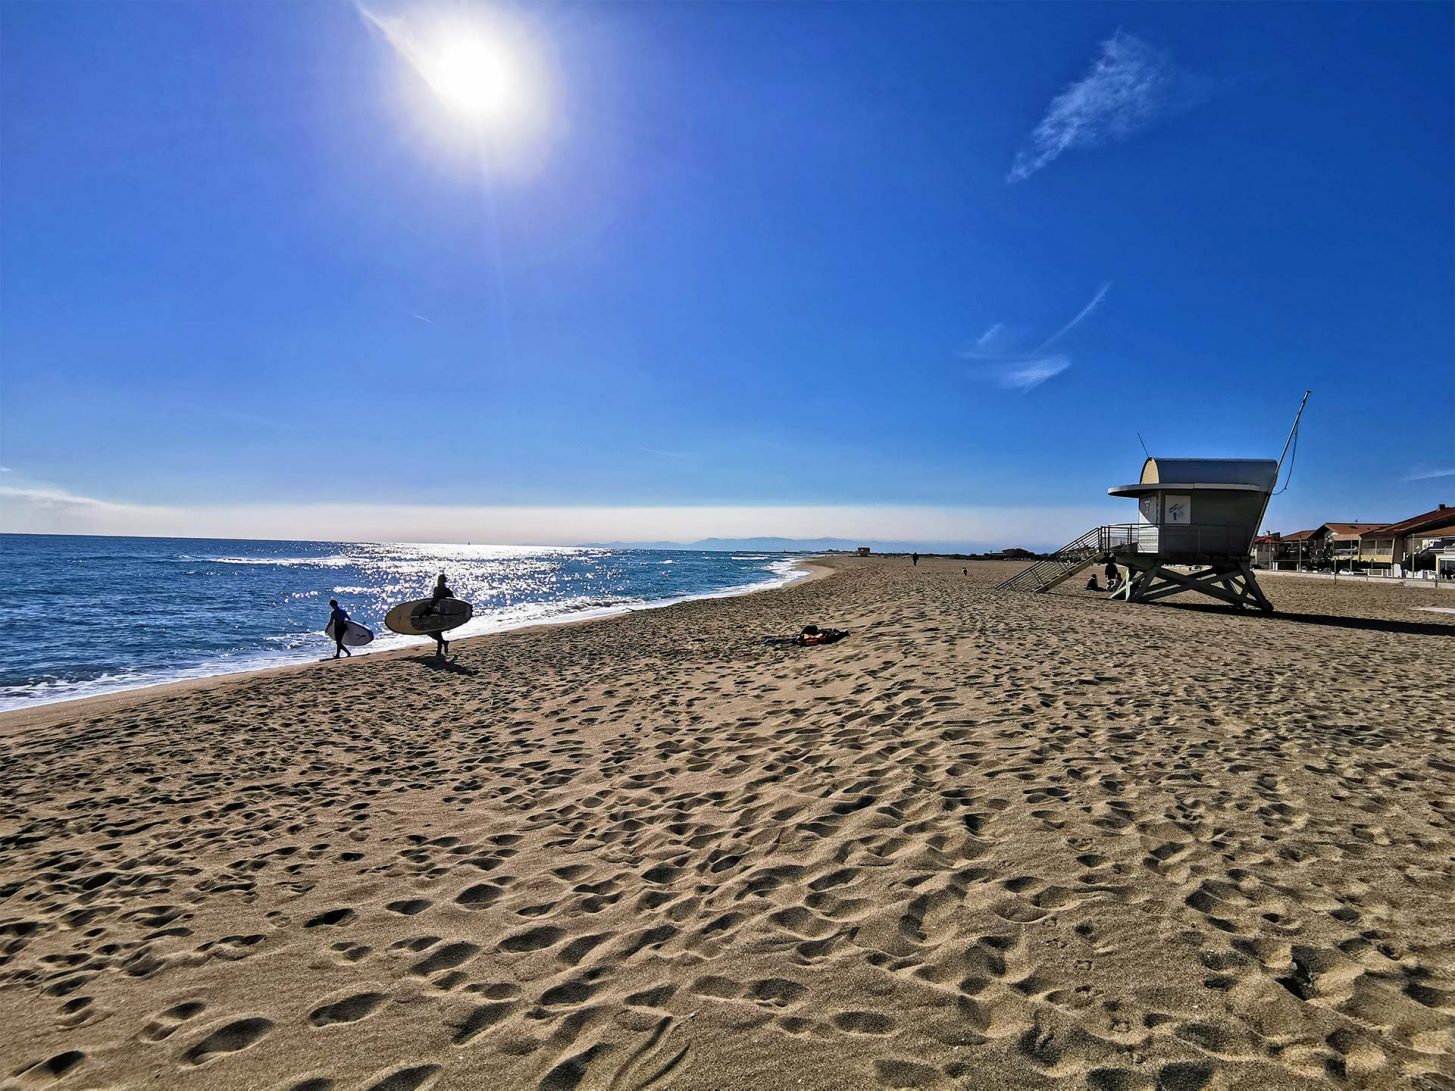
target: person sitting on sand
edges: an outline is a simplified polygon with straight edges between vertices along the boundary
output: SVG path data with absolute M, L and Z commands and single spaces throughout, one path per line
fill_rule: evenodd
M 847 631 L 832 629 L 824 629 L 809 623 L 795 636 L 764 637 L 763 644 L 809 646 L 833 643 L 850 635 Z
M 341 652 L 345 657 L 351 657 L 351 653 L 343 642 L 349 617 L 348 613 L 341 607 L 336 599 L 330 599 L 329 604 L 331 608 L 330 623 L 333 627 L 333 633 L 336 644 L 336 651 L 333 658 L 338 659 Z
M 1086 590 L 1099 592 L 1103 590 L 1099 584 L 1097 575 L 1093 572 L 1086 585 Z
M 805 625 L 798 636 L 793 638 L 793 642 L 800 646 L 808 646 L 832 643 L 848 635 L 845 631 L 834 629 L 821 629 L 814 624 Z
M 447 586 L 445 573 L 439 573 L 437 583 L 432 592 L 429 604 L 425 611 L 426 615 L 435 613 L 439 605 L 443 600 L 455 597 L 453 593 Z M 437 644 L 437 655 L 444 658 L 448 653 L 448 642 L 444 637 L 442 632 L 434 632 L 430 634 L 435 640 Z

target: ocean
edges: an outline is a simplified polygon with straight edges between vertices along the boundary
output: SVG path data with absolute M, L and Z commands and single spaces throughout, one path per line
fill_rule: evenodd
M 451 637 L 464 637 L 537 623 L 580 619 L 781 585 L 795 578 L 793 560 L 780 554 L 588 548 L 5 535 L 0 535 L 0 711 L 161 683 L 316 660 L 333 654 L 333 642 L 323 634 L 331 597 L 376 633 L 376 640 L 355 655 L 404 647 L 435 648 L 428 638 L 398 636 L 383 628 L 384 614 L 395 603 L 427 596 L 438 573 L 445 572 L 457 597 L 474 603 L 475 617 Z

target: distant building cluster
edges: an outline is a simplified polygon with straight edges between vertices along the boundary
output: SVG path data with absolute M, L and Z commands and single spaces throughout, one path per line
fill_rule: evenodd
M 1274 532 L 1255 537 L 1251 551 L 1255 567 L 1272 570 L 1302 570 L 1359 571 L 1383 575 L 1411 574 L 1455 579 L 1455 508 L 1441 503 L 1436 509 L 1393 523 L 1325 523 L 1316 528 L 1285 534 Z

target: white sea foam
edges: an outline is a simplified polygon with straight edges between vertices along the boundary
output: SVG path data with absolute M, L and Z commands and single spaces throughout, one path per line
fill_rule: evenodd
M 277 558 L 239 557 L 204 557 L 196 560 L 208 563 L 249 566 L 297 567 L 344 567 L 360 564 L 360 558 L 340 554 L 320 557 L 281 557 Z

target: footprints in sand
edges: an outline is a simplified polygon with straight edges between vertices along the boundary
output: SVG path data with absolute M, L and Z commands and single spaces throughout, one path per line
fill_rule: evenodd
M 443 970 L 452 969 L 468 961 L 480 952 L 480 947 L 468 942 L 458 941 L 435 946 L 427 956 L 411 966 L 408 972 L 418 976 L 429 976 Z
M 477 673 L 431 677 L 434 711 L 417 707 L 418 666 L 388 660 L 352 674 L 347 702 L 332 678 L 243 682 L 7 739 L 0 782 L 0 1014 L 33 1035 L 0 1043 L 0 1083 L 125 1086 L 142 1062 L 166 1084 L 328 1091 L 498 1085 L 536 1089 L 648 1088 L 823 1073 L 825 1083 L 862 1088 L 1393 1086 L 1401 1073 L 1451 1079 L 1455 960 L 1441 934 L 1455 821 L 1455 743 L 1435 696 L 1455 666 L 1449 651 L 1349 629 L 1350 654 L 1332 658 L 1302 646 L 1315 630 L 1167 609 L 1138 610 L 1135 626 L 1107 625 L 1107 603 L 1068 596 L 995 596 L 987 582 L 925 568 L 883 569 L 761 598 L 627 616 L 611 623 L 470 646 Z M 752 636 L 832 615 L 856 628 L 854 640 L 799 656 L 761 647 Z M 311 708 L 350 709 L 320 735 Z
M 143 1030 L 141 1036 L 142 1040 L 150 1042 L 161 1042 L 169 1038 L 186 1023 L 200 1016 L 205 1011 L 206 1005 L 197 999 L 176 1004 L 159 1013 Z
M 498 943 L 497 950 L 509 953 L 526 953 L 542 950 L 559 942 L 566 935 L 562 928 L 551 926 L 543 926 L 517 932 L 507 936 Z
M 319 1006 L 309 1013 L 308 1020 L 314 1027 L 323 1027 L 343 1023 L 351 1023 L 366 1018 L 374 1012 L 385 999 L 383 993 L 373 992 L 366 992 L 353 995 L 334 1002 Z
M 399 1068 L 387 1073 L 377 1080 L 368 1084 L 367 1091 L 422 1091 L 436 1082 L 442 1070 L 442 1066 L 435 1064 L 422 1064 Z
M 847 1011 L 833 1016 L 831 1022 L 839 1030 L 855 1034 L 878 1035 L 886 1035 L 892 1033 L 897 1027 L 897 1021 L 889 1015 L 880 1012 L 864 1011 Z
M 452 1040 L 457 1046 L 467 1044 L 483 1032 L 495 1026 L 518 1008 L 518 1003 L 508 1000 L 476 1005 L 455 1026 L 455 1033 Z
M 67 1050 L 42 1060 L 21 1066 L 11 1073 L 11 1077 L 20 1088 L 46 1086 L 66 1076 L 84 1064 L 88 1056 L 81 1050 Z
M 183 1057 L 189 1064 L 196 1065 L 204 1064 L 220 1055 L 233 1053 L 251 1047 L 265 1036 L 274 1026 L 273 1021 L 260 1015 L 231 1021 L 211 1031 L 184 1052 Z
M 497 885 L 489 883 L 471 885 L 459 893 L 455 899 L 456 904 L 472 910 L 488 908 L 502 897 L 505 892 L 503 888 Z
M 353 909 L 345 907 L 332 909 L 317 915 L 310 919 L 304 924 L 304 928 L 329 927 L 344 924 L 353 919 L 356 915 Z

